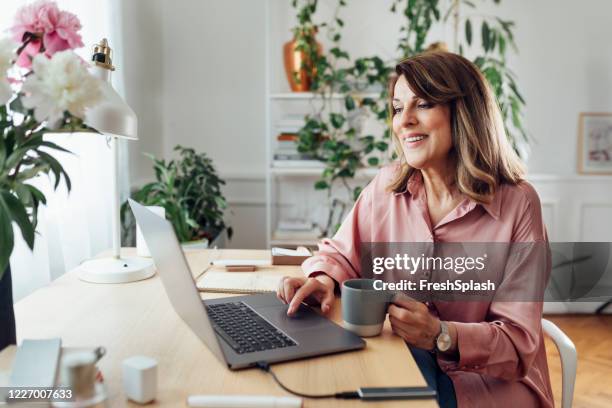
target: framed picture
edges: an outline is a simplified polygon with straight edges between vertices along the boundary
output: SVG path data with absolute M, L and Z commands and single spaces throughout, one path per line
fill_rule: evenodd
M 581 113 L 579 117 L 578 168 L 578 172 L 584 174 L 591 174 L 612 175 L 612 113 Z

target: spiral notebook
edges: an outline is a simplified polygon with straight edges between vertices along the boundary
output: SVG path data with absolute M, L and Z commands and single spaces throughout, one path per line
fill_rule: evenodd
M 208 271 L 201 276 L 197 282 L 197 287 L 199 291 L 207 292 L 228 293 L 248 294 L 261 293 L 275 293 L 282 275 L 264 275 L 260 273 L 250 272 L 226 272 Z

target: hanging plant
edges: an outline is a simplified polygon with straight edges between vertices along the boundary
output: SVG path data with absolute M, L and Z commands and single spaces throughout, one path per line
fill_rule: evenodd
M 396 158 L 389 150 L 390 130 L 388 123 L 389 114 L 386 102 L 388 96 L 387 83 L 397 61 L 433 49 L 445 49 L 443 43 L 434 43 L 426 47 L 427 37 L 434 24 L 448 24 L 452 21 L 455 32 L 454 48 L 461 54 L 475 45 L 473 21 L 480 21 L 480 37 L 484 53 L 473 60 L 489 82 L 498 100 L 509 140 L 520 155 L 519 145 L 530 141 L 523 124 L 522 110 L 526 102 L 519 92 L 515 74 L 507 67 L 506 58 L 509 47 L 517 51 L 513 33 L 514 23 L 494 16 L 461 15 L 461 6 L 476 9 L 475 3 L 469 0 L 454 0 L 445 11 L 440 9 L 439 0 L 393 0 L 390 11 L 394 13 L 402 12 L 406 22 L 399 28 L 400 36 L 397 48 L 400 56 L 397 60 L 385 61 L 377 56 L 358 58 L 352 61 L 349 54 L 341 48 L 342 30 L 345 24 L 339 13 L 347 4 L 346 0 L 339 0 L 330 21 L 317 24 L 313 19 L 317 9 L 317 0 L 293 0 L 292 5 L 296 9 L 298 25 L 293 29 L 295 38 L 300 38 L 300 49 L 308 56 L 306 69 L 310 76 L 311 89 L 319 101 L 305 119 L 305 124 L 299 132 L 298 151 L 312 155 L 326 164 L 321 176 L 314 184 L 316 190 L 326 190 L 331 203 L 335 185 L 343 186 L 352 200 L 356 200 L 363 187 L 351 183 L 359 169 L 367 167 L 379 167 L 384 160 Z M 365 110 L 384 125 L 381 135 L 363 134 L 351 124 L 350 117 L 357 110 Z M 322 53 L 312 35 L 317 32 L 324 32 L 331 44 L 329 51 Z M 380 95 L 376 98 L 359 98 L 364 89 L 380 88 Z M 340 224 L 327 224 L 322 230 L 323 235 L 332 235 Z M 343 104 L 331 104 L 335 94 L 340 94 Z M 329 221 L 336 209 L 330 205 Z M 463 34 L 459 34 L 460 24 L 464 27 Z M 496 5 L 501 0 L 493 0 Z

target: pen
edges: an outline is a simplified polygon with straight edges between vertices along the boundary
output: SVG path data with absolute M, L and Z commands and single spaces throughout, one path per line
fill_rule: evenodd
M 263 396 L 259 395 L 255 396 L 245 395 L 193 395 L 187 397 L 187 404 L 189 407 L 208 408 L 298 408 L 302 407 L 302 398 L 290 397 Z

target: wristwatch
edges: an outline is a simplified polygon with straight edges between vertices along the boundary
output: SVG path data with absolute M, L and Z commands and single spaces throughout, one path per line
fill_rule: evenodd
M 435 352 L 445 352 L 449 350 L 451 346 L 452 340 L 450 335 L 448 329 L 447 323 L 443 321 L 440 321 L 440 332 L 437 336 L 435 340 Z

